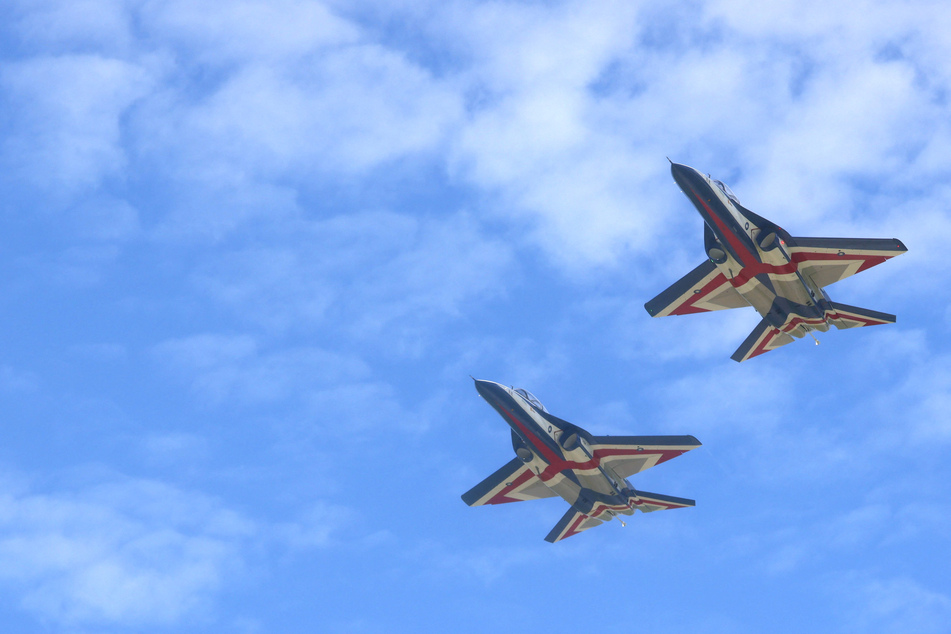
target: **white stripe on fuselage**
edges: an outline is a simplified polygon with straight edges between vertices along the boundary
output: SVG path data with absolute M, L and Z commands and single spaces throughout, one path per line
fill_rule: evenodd
M 567 477 L 563 472 L 559 472 L 543 483 L 570 504 L 574 505 L 583 488 L 602 495 L 617 495 L 616 487 L 622 487 L 628 482 L 614 474 L 614 487 L 611 483 L 607 468 L 602 466 L 590 451 L 578 448 L 580 462 L 594 461 L 594 465 L 585 470 L 577 469 L 571 470 L 578 479 L 581 486 Z M 566 460 L 571 461 L 573 457 L 565 454 L 558 441 L 564 430 L 541 416 L 531 403 L 511 388 L 502 386 L 529 417 L 553 440 L 559 445 L 558 451 Z M 628 515 L 634 514 L 633 506 L 622 504 L 608 507 L 615 511 Z M 534 445 L 529 442 L 529 448 L 542 464 L 548 463 Z M 604 521 L 608 521 L 610 517 L 600 517 Z M 580 442 L 586 445 L 586 441 L 581 438 Z
M 716 184 L 711 178 L 701 174 L 708 185 L 713 192 L 723 204 L 736 222 L 741 230 L 752 240 L 755 232 L 759 229 L 754 222 L 745 216 L 738 210 L 733 202 Z
M 532 404 L 521 395 L 511 388 L 503 386 L 504 388 L 521 407 L 524 412 L 536 423 L 543 433 L 547 434 L 556 443 L 562 431 L 560 428 L 541 416 Z

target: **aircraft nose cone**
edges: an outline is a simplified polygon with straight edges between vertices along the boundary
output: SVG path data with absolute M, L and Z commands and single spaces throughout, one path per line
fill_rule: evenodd
M 475 386 L 478 392 L 481 396 L 485 397 L 488 390 L 489 381 L 481 380 L 473 378 Z
M 694 171 L 693 169 L 685 165 L 671 162 L 671 173 L 673 177 L 678 183 L 687 177 L 690 173 Z
M 675 181 L 682 191 L 688 192 L 695 188 L 691 183 L 698 183 L 703 180 L 702 175 L 695 169 L 686 165 L 671 162 L 671 173 Z
M 497 393 L 500 388 L 498 384 L 492 381 L 475 379 L 473 378 L 478 394 L 491 403 L 497 399 Z

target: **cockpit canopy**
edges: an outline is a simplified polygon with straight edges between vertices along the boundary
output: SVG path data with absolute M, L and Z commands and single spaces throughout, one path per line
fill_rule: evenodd
M 719 180 L 712 180 L 719 188 L 730 200 L 739 205 L 740 203 L 738 199 L 732 190 L 726 184 Z
M 523 398 L 530 404 L 534 407 L 539 410 L 547 413 L 547 410 L 543 404 L 532 394 L 526 390 L 522 388 L 516 388 L 514 391 Z

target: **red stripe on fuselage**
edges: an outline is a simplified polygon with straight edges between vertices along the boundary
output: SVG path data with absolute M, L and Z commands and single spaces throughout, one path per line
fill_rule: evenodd
M 717 226 L 726 237 L 728 242 L 740 259 L 739 263 L 741 268 L 730 281 L 735 288 L 745 284 L 757 275 L 764 273 L 772 275 L 788 275 L 796 272 L 800 262 L 823 260 L 836 260 L 844 257 L 849 260 L 865 260 L 856 272 L 861 272 L 881 263 L 893 256 L 885 256 L 873 255 L 864 256 L 853 254 L 846 256 L 831 254 L 810 252 L 806 253 L 796 253 L 791 256 L 792 261 L 783 265 L 773 265 L 757 261 L 758 257 L 750 251 L 746 244 L 738 238 L 735 232 L 730 229 L 718 214 L 714 212 L 699 193 L 691 187 L 693 193 L 697 200 L 706 210 Z M 743 255 L 749 257 L 750 263 L 745 263 Z M 690 314 L 688 313 L 671 313 L 675 314 Z M 691 312 L 701 312 L 697 310 Z
M 615 455 L 631 455 L 642 456 L 659 455 L 656 465 L 685 453 L 688 450 L 610 450 L 596 450 L 592 459 L 582 462 L 566 460 L 552 451 L 550 447 L 540 439 L 512 412 L 505 408 L 500 406 L 506 415 L 528 438 L 532 444 L 549 464 L 541 473 L 536 474 L 542 481 L 547 482 L 564 470 L 579 470 L 584 471 L 597 469 L 600 465 L 602 456 Z
M 720 216 L 711 209 L 695 189 L 692 188 L 695 196 L 702 206 L 706 209 L 710 216 L 726 237 L 728 242 L 733 249 L 738 258 L 740 259 L 739 264 L 746 267 L 742 255 L 744 254 L 749 257 L 751 261 L 755 261 L 757 258 L 748 248 L 724 222 Z

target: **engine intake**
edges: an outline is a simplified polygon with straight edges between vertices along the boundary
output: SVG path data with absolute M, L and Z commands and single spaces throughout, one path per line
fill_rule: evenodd
M 561 440 L 561 444 L 564 449 L 568 451 L 572 451 L 580 446 L 580 435 L 576 432 L 572 432 L 564 435 Z
M 722 264 L 726 261 L 727 257 L 725 252 L 721 249 L 717 247 L 713 247 L 708 251 L 708 255 L 711 261 L 717 264 Z

